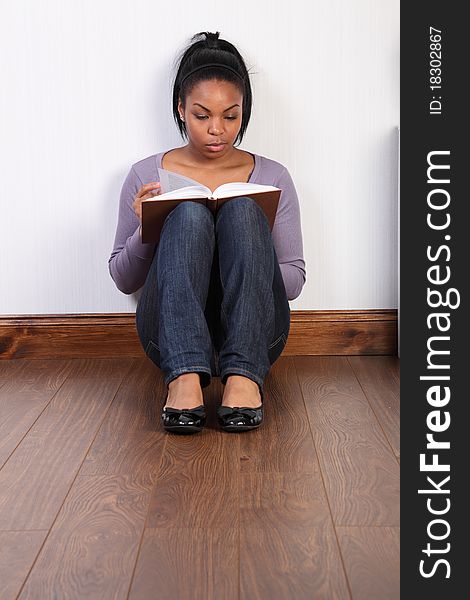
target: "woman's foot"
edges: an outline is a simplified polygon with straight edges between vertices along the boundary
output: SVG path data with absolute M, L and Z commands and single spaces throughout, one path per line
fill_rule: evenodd
M 221 406 L 232 407 L 244 407 L 257 408 L 262 404 L 262 400 L 258 384 L 252 380 L 242 375 L 230 375 L 227 378 L 222 401 Z
M 165 405 L 166 407 L 178 409 L 195 408 L 203 404 L 203 394 L 200 382 L 200 377 L 198 373 L 184 373 L 169 383 L 168 388 L 168 396 Z

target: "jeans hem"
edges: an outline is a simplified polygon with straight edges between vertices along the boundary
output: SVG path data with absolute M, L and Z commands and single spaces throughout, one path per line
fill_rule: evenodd
M 190 366 L 188 367 L 184 367 L 173 370 L 165 376 L 164 382 L 168 386 L 171 381 L 177 378 L 181 374 L 198 372 L 200 379 L 201 387 L 204 388 L 210 385 L 212 373 L 211 369 L 204 366 Z

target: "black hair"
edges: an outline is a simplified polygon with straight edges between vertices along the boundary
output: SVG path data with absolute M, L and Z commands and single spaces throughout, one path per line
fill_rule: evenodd
M 201 32 L 192 36 L 190 45 L 182 52 L 178 61 L 177 70 L 173 85 L 172 108 L 173 116 L 181 135 L 187 139 L 186 123 L 181 120 L 178 108 L 179 98 L 185 106 L 186 99 L 193 87 L 199 82 L 216 79 L 230 82 L 236 85 L 243 95 L 242 110 L 242 121 L 240 129 L 234 144 L 238 141 L 241 143 L 250 120 L 252 104 L 252 94 L 248 71 L 243 58 L 234 45 L 227 41 L 219 38 L 220 32 Z M 237 72 L 218 66 L 203 66 L 209 63 L 220 63 L 235 70 Z M 199 69 L 187 77 L 185 76 L 195 68 Z

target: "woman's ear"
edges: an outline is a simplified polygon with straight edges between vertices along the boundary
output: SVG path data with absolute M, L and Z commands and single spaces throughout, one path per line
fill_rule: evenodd
M 181 99 L 179 99 L 177 108 L 181 119 L 182 120 L 184 121 L 184 109 L 182 104 Z

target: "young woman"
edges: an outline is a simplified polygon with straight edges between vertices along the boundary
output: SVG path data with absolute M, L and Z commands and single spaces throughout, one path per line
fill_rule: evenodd
M 224 389 L 223 399 L 217 411 L 219 425 L 226 431 L 246 431 L 260 426 L 263 418 L 263 382 L 270 367 L 280 355 L 286 343 L 290 327 L 289 301 L 299 296 L 306 279 L 298 198 L 290 174 L 283 165 L 266 157 L 238 149 L 250 120 L 252 97 L 249 76 L 242 56 L 232 44 L 219 38 L 219 33 L 204 32 L 195 35 L 179 60 L 173 88 L 173 115 L 180 132 L 188 141 L 186 145 L 153 155 L 133 164 L 122 187 L 116 235 L 108 269 L 118 289 L 128 295 L 143 287 L 136 311 L 136 328 L 146 355 L 164 372 L 167 394 L 161 417 L 165 430 L 186 433 L 201 431 L 206 420 L 202 389 L 210 384 L 211 376 L 220 376 Z M 141 201 L 160 193 L 157 166 L 194 179 L 212 189 L 229 182 L 249 182 L 276 186 L 282 190 L 274 227 L 270 230 L 265 214 L 251 198 L 241 196 L 225 203 L 214 217 L 206 206 L 190 201 L 181 203 L 166 218 L 158 245 L 141 243 Z

